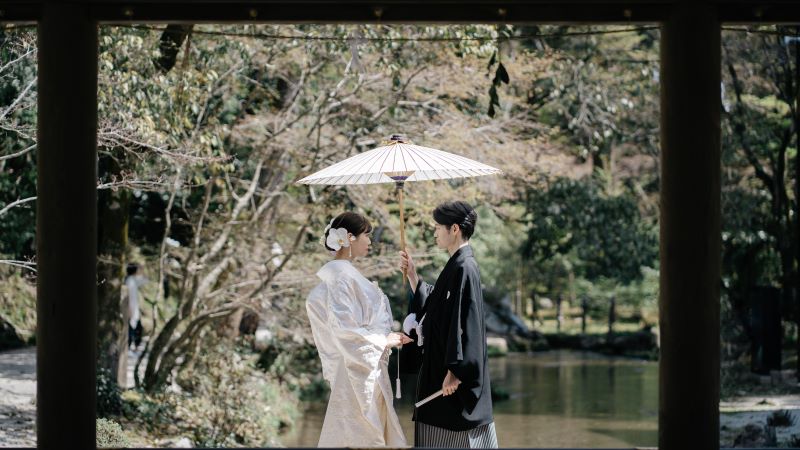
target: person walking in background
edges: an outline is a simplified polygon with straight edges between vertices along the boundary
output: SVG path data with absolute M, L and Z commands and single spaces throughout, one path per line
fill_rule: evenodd
M 126 271 L 127 275 L 125 281 L 128 293 L 129 320 L 128 323 L 128 342 L 129 348 L 132 344 L 134 350 L 138 349 L 142 340 L 143 328 L 141 322 L 140 303 L 141 295 L 139 288 L 148 283 L 148 279 L 139 274 L 139 266 L 133 262 L 127 265 Z

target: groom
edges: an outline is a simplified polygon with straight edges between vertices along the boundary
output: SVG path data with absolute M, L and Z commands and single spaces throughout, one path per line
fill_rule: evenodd
M 484 318 L 484 307 L 479 269 L 469 242 L 477 221 L 477 214 L 469 204 L 461 201 L 442 203 L 434 211 L 436 246 L 449 252 L 450 258 L 433 286 L 419 279 L 413 259 L 405 252 L 400 252 L 402 269 L 407 269 L 409 283 L 414 293 L 409 316 L 405 319 L 404 328 L 407 333 L 417 333 L 416 341 L 405 346 L 402 350 L 407 353 L 418 351 L 413 346 L 422 346 L 422 362 L 419 373 L 416 401 L 422 400 L 441 390 L 441 395 L 415 409 L 415 447 L 498 448 L 493 419 Z

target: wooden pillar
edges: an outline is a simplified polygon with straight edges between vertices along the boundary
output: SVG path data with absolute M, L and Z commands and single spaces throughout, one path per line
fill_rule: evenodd
M 38 60 L 37 263 L 38 267 L 37 296 L 37 443 L 39 448 L 95 448 L 95 355 L 97 321 L 96 314 L 96 227 L 97 217 L 96 194 L 97 66 L 97 26 L 90 18 L 87 5 L 51 2 L 43 5 L 38 31 Z
M 721 265 L 720 212 L 720 174 L 721 170 L 720 127 L 720 26 L 715 8 L 706 4 L 691 4 L 687 2 L 673 7 L 669 17 L 663 24 L 661 35 L 661 107 L 660 300 L 661 353 L 659 375 L 659 449 L 719 448 L 719 354 L 720 344 L 719 305 Z

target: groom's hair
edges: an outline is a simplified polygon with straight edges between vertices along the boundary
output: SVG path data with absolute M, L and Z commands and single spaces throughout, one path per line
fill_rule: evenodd
M 452 201 L 440 204 L 433 212 L 434 220 L 438 223 L 449 227 L 455 224 L 459 225 L 464 240 L 469 240 L 473 234 L 477 220 L 477 214 L 473 208 L 467 203 L 462 201 Z
M 363 233 L 370 233 L 372 230 L 372 225 L 366 217 L 358 213 L 348 211 L 340 214 L 331 222 L 331 227 L 325 234 L 323 242 L 326 242 L 331 229 L 344 228 L 355 237 L 357 237 Z M 325 244 L 326 249 L 330 251 L 336 251 L 329 247 Z

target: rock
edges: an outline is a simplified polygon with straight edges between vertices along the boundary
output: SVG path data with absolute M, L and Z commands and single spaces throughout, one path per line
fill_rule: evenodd
M 774 427 L 764 426 L 755 423 L 751 423 L 746 425 L 742 431 L 735 437 L 733 444 L 733 448 L 754 448 L 777 447 L 777 442 L 776 433 Z
M 181 438 L 172 445 L 172 448 L 192 448 L 193 444 L 191 440 L 186 437 L 182 437 L 184 438 Z
M 17 331 L 11 323 L 7 321 L 4 317 L 0 316 L 0 351 L 13 349 L 22 347 L 26 345 L 25 341 L 20 337 Z
M 508 352 L 508 343 L 506 339 L 502 337 L 496 336 L 487 337 L 487 344 L 489 355 L 490 357 L 495 356 L 505 356 Z
M 239 324 L 239 331 L 240 335 L 253 335 L 257 330 L 260 318 L 259 315 L 249 310 L 243 312 L 241 320 Z
M 184 437 L 179 438 L 175 437 L 168 438 L 157 440 L 157 445 L 162 448 L 193 448 L 193 444 L 190 438 Z
M 645 329 L 633 332 L 615 333 L 610 343 L 606 333 L 598 334 L 576 335 L 561 333 L 554 333 L 545 335 L 548 345 L 554 349 L 566 349 L 591 351 L 617 355 L 624 355 L 646 359 L 657 359 L 658 348 L 656 335 L 650 330 Z
M 793 382 L 791 383 L 797 382 L 797 378 L 796 371 L 793 369 L 787 369 L 779 372 L 781 377 L 782 381 L 787 382 Z
M 542 334 L 529 329 L 523 320 L 510 309 L 510 297 L 493 290 L 485 289 L 484 294 L 485 306 L 485 322 L 487 332 L 493 335 L 505 337 L 508 351 L 518 351 L 545 350 L 549 348 Z
M 254 344 L 255 350 L 260 351 L 264 351 L 269 345 L 273 338 L 273 334 L 270 330 L 261 328 L 255 331 L 255 337 Z

